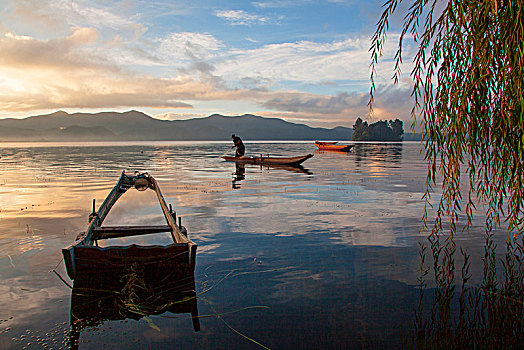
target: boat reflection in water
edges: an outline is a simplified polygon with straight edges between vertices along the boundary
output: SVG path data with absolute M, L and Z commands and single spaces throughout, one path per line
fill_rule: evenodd
M 120 257 L 119 264 L 111 265 L 111 256 L 106 255 L 101 256 L 102 260 L 95 260 L 92 268 L 77 272 L 71 297 L 71 332 L 70 345 L 72 349 L 77 349 L 81 332 L 88 327 L 94 327 L 108 321 L 131 319 L 137 320 L 150 315 L 159 315 L 167 312 L 174 313 L 187 313 L 191 315 L 194 331 L 200 331 L 195 287 L 194 268 L 182 255 L 173 255 L 167 250 L 161 252 L 162 247 L 158 247 L 159 251 L 151 255 L 151 246 L 147 250 L 134 245 L 127 248 L 129 258 L 126 264 Z
M 239 182 L 245 179 L 245 164 L 243 163 L 235 163 L 235 171 L 232 183 L 232 188 L 235 189 L 241 188 Z
M 316 156 L 318 154 L 323 154 L 327 153 L 332 154 L 340 154 L 346 156 L 350 156 L 352 153 L 348 151 L 329 150 L 327 150 L 319 149 L 321 150 L 317 150 L 314 152 Z
M 285 165 L 263 164 L 259 165 L 253 165 L 252 168 L 259 168 L 260 170 L 265 169 L 269 170 L 272 169 L 281 169 L 293 172 L 299 173 L 303 173 L 309 175 L 314 174 L 309 170 L 300 165 Z M 233 189 L 237 189 L 241 188 L 240 182 L 246 178 L 245 173 L 246 175 L 246 163 L 235 162 L 235 172 L 231 175 L 233 175 L 232 186 Z

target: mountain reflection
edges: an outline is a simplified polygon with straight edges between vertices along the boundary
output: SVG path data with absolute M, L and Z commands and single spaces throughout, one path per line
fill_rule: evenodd
M 506 249 L 502 259 L 498 263 L 495 252 L 497 247 L 493 240 L 493 235 L 487 234 L 484 250 L 482 282 L 478 285 L 471 285 L 470 260 L 468 253 L 461 249 L 460 258 L 463 262 L 460 273 L 455 269 L 456 244 L 451 240 L 442 242 L 437 238 L 430 238 L 430 253 L 434 262 L 431 268 L 425 267 L 426 247 L 420 247 L 420 298 L 406 346 L 410 348 L 421 349 L 430 349 L 521 348 L 524 341 L 524 248 L 522 237 L 506 242 Z M 426 286 L 426 278 L 431 270 L 436 287 L 430 291 Z M 455 285 L 455 275 L 460 275 L 460 281 Z M 432 290 L 434 295 L 426 295 Z
M 96 327 L 107 321 L 112 321 L 130 319 L 138 320 L 151 315 L 160 315 L 167 312 L 174 313 L 187 313 L 191 315 L 194 331 L 200 331 L 195 285 L 194 271 L 192 266 L 181 266 L 179 259 L 162 257 L 160 259 L 153 257 L 141 256 L 132 263 L 125 265 L 110 266 L 101 270 L 98 265 L 96 269 L 88 270 L 76 276 L 71 297 L 71 306 L 70 315 L 71 319 L 70 348 L 78 349 L 81 332 L 87 328 Z

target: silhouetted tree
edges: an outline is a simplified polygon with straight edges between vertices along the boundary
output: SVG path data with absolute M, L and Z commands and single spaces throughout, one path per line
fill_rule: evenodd
M 352 140 L 363 141 L 363 140 L 367 140 L 369 138 L 368 129 L 368 123 L 364 121 L 359 117 L 356 121 L 353 127 L 354 132 L 352 138 Z
M 402 140 L 404 132 L 403 127 L 403 123 L 401 120 L 397 119 L 393 120 L 395 121 L 389 121 L 389 126 L 392 130 L 393 133 L 395 137 L 398 141 Z

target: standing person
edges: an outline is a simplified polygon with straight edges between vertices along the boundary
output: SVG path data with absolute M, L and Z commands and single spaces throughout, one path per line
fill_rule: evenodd
M 235 156 L 237 157 L 241 157 L 244 155 L 245 151 L 245 147 L 240 137 L 239 137 L 234 134 L 232 134 L 232 139 L 234 143 L 235 144 L 231 147 L 233 148 L 236 147 L 236 152 Z

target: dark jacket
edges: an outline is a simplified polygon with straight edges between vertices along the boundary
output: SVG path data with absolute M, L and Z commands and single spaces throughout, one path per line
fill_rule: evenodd
M 245 147 L 240 137 L 236 136 L 233 139 L 234 145 L 236 148 L 236 157 L 240 157 L 244 155 L 245 151 Z

